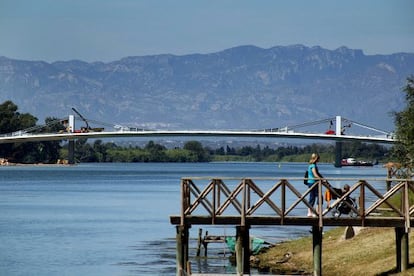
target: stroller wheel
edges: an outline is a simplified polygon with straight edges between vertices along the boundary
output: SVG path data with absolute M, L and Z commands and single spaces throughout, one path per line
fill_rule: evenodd
M 358 216 L 358 214 L 353 211 L 351 211 L 349 215 L 351 215 L 349 216 L 354 218 Z

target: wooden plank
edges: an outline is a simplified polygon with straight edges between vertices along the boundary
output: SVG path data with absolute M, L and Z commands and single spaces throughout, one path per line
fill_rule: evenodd
M 286 217 L 282 219 L 281 217 L 246 217 L 246 225 L 266 225 L 307 226 L 311 226 L 319 223 L 318 218 L 310 217 Z M 212 218 L 208 216 L 187 216 L 185 222 L 190 225 L 240 225 L 240 216 L 227 216 L 215 217 L 214 222 Z M 364 226 L 375 227 L 405 227 L 405 222 L 404 218 L 394 217 L 396 218 L 378 217 L 366 217 L 364 220 Z M 362 219 L 359 217 L 354 218 L 346 217 L 332 218 L 334 217 L 324 217 L 322 220 L 324 226 L 362 226 Z M 180 224 L 180 216 L 171 216 L 170 219 L 171 224 L 176 225 Z M 414 219 L 412 216 L 409 221 L 414 224 Z

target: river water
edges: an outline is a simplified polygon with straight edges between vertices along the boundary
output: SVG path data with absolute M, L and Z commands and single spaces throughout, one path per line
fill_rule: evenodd
M 0 275 L 171 275 L 175 275 L 176 264 L 175 247 L 175 227 L 170 224 L 169 216 L 180 214 L 180 179 L 185 176 L 234 177 L 271 177 L 280 178 L 303 177 L 306 163 L 136 163 L 126 164 L 81 164 L 74 166 L 20 166 L 0 167 Z M 193 226 L 190 231 L 191 244 L 190 257 L 193 272 L 210 273 L 234 273 L 235 269 L 228 261 L 229 251 L 223 244 L 210 246 L 208 259 L 194 259 L 198 226 Z M 250 233 L 272 243 L 307 235 L 309 229 L 302 227 L 253 227 Z M 320 164 L 319 168 L 325 177 L 376 177 L 385 178 L 386 170 L 379 166 L 364 168 L 335 168 L 330 164 Z M 211 235 L 235 235 L 235 230 L 233 226 L 219 227 L 210 227 L 200 226 Z

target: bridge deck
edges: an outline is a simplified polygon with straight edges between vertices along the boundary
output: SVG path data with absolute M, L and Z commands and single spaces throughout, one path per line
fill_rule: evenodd
M 388 137 L 383 135 L 377 136 L 334 135 L 330 135 L 321 133 L 281 132 L 263 131 L 239 131 L 225 130 L 221 131 L 215 130 L 162 130 L 141 130 L 137 131 L 108 131 L 94 132 L 76 133 L 72 132 L 58 133 L 22 133 L 16 132 L 16 134 L 10 135 L 0 135 L 0 144 L 7 143 L 26 142 L 49 141 L 54 141 L 93 138 L 97 139 L 101 138 L 124 137 L 238 137 L 261 138 L 285 138 L 308 139 L 317 139 L 333 141 L 353 141 L 387 143 L 394 143 L 395 141 L 392 137 Z

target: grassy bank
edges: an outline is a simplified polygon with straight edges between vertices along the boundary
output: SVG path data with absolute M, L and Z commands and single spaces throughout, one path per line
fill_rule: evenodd
M 362 228 L 359 233 L 351 239 L 345 240 L 344 235 L 345 228 L 341 227 L 330 230 L 324 233 L 322 248 L 322 269 L 323 275 L 410 275 L 414 275 L 414 252 L 410 251 L 410 269 L 403 273 L 396 273 L 395 235 L 394 228 Z M 258 267 L 264 271 L 269 271 L 273 274 L 312 274 L 313 267 L 312 250 L 312 237 L 311 236 L 282 243 L 275 246 L 263 253 L 257 256 L 256 262 Z M 414 234 L 410 232 L 409 237 L 410 243 L 409 245 L 410 249 L 414 249 Z M 290 256 L 287 261 L 283 260 Z

